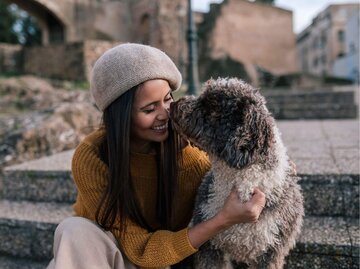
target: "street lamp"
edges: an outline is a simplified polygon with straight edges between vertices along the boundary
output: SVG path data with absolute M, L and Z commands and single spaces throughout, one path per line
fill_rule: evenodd
M 183 77 L 185 77 L 185 72 L 184 49 L 184 45 L 186 42 L 184 27 L 184 24 L 187 13 L 187 10 L 185 6 L 181 3 L 179 3 L 176 10 L 177 10 L 178 26 L 179 34 L 178 36 L 179 40 L 178 45 L 179 43 L 178 52 L 178 65 L 180 72 Z
M 188 92 L 186 92 L 190 95 L 197 95 L 198 91 L 199 83 L 198 73 L 197 58 L 197 44 L 196 46 L 197 36 L 195 26 L 193 18 L 191 0 L 188 0 L 188 29 L 187 33 L 188 49 Z

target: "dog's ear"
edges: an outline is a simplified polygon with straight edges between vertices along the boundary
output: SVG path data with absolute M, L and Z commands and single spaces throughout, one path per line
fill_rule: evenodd
M 243 119 L 241 124 L 236 129 L 229 137 L 223 150 L 220 155 L 226 161 L 229 166 L 237 168 L 243 168 L 251 164 L 268 155 L 269 149 L 273 142 L 273 126 L 274 122 L 268 111 L 265 109 L 260 109 L 254 105 L 250 105 L 243 115 Z

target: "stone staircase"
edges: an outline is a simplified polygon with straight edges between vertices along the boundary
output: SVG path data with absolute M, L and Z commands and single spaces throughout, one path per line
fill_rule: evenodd
M 305 200 L 306 215 L 302 232 L 296 247 L 288 257 L 285 269 L 306 268 L 330 269 L 339 268 L 359 268 L 360 247 L 359 220 L 359 168 L 357 164 L 359 160 L 359 153 L 355 146 L 359 146 L 358 130 L 360 124 L 356 121 L 288 121 L 278 123 L 291 157 L 296 164 Z M 45 268 L 52 255 L 53 233 L 57 225 L 63 218 L 72 215 L 71 203 L 75 200 L 76 190 L 72 182 L 71 174 L 69 170 L 72 151 L 68 151 L 49 157 L 5 168 L 2 177 L 3 185 L 0 203 L 0 269 L 38 269 Z M 340 161 L 346 161 L 346 165 L 342 165 Z
M 76 195 L 76 189 L 72 180 L 70 169 L 70 162 L 73 151 L 67 151 L 53 156 L 6 168 L 3 172 L 2 180 L 3 182 L 3 189 L 0 204 L 0 269 L 45 269 L 52 256 L 52 248 L 53 234 L 58 223 L 63 219 L 73 214 L 71 204 L 75 201 Z
M 338 91 L 324 90 L 316 91 L 294 90 L 266 90 L 261 92 L 266 98 L 268 107 L 276 119 L 353 119 L 358 117 L 358 104 L 356 103 L 354 91 Z

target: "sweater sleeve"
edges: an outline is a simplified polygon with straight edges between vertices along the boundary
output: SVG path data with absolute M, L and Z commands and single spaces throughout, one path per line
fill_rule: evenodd
M 120 244 L 122 250 L 129 260 L 135 264 L 142 267 L 162 267 L 177 263 L 197 251 L 191 244 L 188 237 L 188 229 L 186 228 L 176 232 L 161 230 L 151 233 L 141 227 L 133 222 L 127 221 L 127 230 L 123 239 L 120 238 L 119 229 L 116 224 L 111 231 Z M 78 189 L 78 196 L 74 208 L 77 215 L 90 219 L 95 221 L 95 213 L 103 192 L 105 188 L 108 175 L 108 169 L 105 163 L 101 161 L 95 148 L 82 142 L 77 148 L 73 156 L 72 167 L 73 178 Z M 119 221 L 114 222 L 119 224 Z
M 114 235 L 119 241 L 123 251 L 131 262 L 139 266 L 149 268 L 165 267 L 179 262 L 197 251 L 191 244 L 188 237 L 188 228 L 175 232 L 165 230 L 161 230 L 151 233 L 144 229 L 133 223 L 128 223 L 127 230 L 124 237 L 121 239 L 117 229 L 112 231 Z

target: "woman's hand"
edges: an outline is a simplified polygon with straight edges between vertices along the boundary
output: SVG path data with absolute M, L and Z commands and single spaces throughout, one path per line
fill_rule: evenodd
M 222 218 L 224 222 L 229 226 L 240 223 L 253 223 L 257 221 L 262 211 L 265 206 L 266 201 L 265 199 L 265 195 L 259 188 L 255 188 L 253 194 L 251 198 L 248 202 L 244 203 L 240 202 L 237 192 L 234 188 L 226 200 L 222 209 L 218 214 L 218 217 Z
M 247 223 L 256 222 L 265 205 L 265 195 L 259 188 L 255 188 L 252 198 L 246 203 L 241 203 L 238 197 L 236 190 L 234 188 L 226 200 L 222 209 L 212 218 L 208 220 L 198 224 L 193 227 L 189 228 L 188 233 L 189 240 L 193 247 L 198 248 L 205 242 L 213 237 L 217 234 L 235 224 L 240 223 Z

